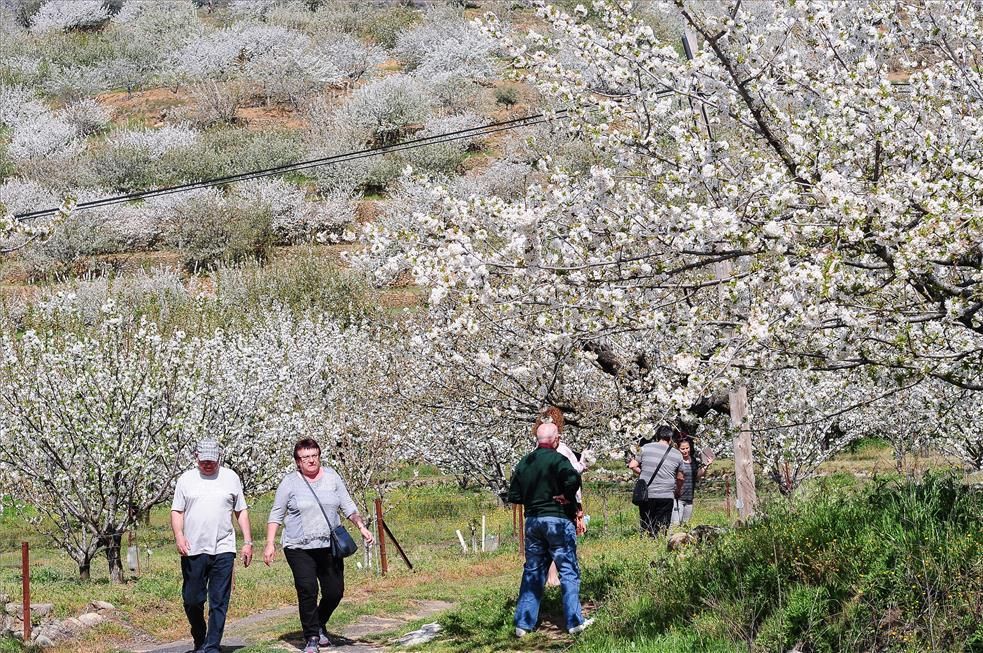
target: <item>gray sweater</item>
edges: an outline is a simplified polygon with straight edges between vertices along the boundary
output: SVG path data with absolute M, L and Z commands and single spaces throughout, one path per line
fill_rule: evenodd
M 283 548 L 312 549 L 330 547 L 330 531 L 341 523 L 338 513 L 339 509 L 347 518 L 357 512 L 357 508 L 340 476 L 331 467 L 322 467 L 322 477 L 310 483 L 330 522 L 326 522 L 325 517 L 299 471 L 293 471 L 287 474 L 278 486 L 267 523 L 283 524 L 281 543 Z
M 675 448 L 669 448 L 658 474 L 652 481 L 648 488 L 648 499 L 674 499 L 674 493 L 676 473 L 681 470 L 683 463 L 681 454 Z M 639 455 L 636 459 L 639 463 L 641 471 L 640 478 L 644 481 L 648 482 L 666 451 L 668 445 L 662 442 L 651 442 L 642 447 Z

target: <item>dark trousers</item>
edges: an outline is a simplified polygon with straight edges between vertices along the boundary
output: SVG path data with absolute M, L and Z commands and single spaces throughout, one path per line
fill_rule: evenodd
M 186 615 L 190 625 L 196 651 L 204 653 L 219 653 L 231 591 L 233 568 L 236 554 L 231 552 L 213 555 L 203 554 L 181 557 L 181 564 L 183 580 L 182 595 Z M 204 617 L 204 605 L 207 597 L 209 608 L 207 627 Z
M 293 574 L 295 587 L 297 591 L 299 614 L 305 639 L 318 636 L 320 628 L 324 627 L 343 597 L 344 589 L 344 559 L 333 556 L 330 548 L 307 549 L 285 548 L 284 553 Z M 318 588 L 320 584 L 321 599 L 318 603 Z
M 666 531 L 670 524 L 674 503 L 674 499 L 670 498 L 666 499 L 653 499 L 649 498 L 639 508 L 641 530 L 654 537 Z

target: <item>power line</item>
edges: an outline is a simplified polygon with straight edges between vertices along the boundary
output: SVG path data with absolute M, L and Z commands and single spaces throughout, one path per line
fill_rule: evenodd
M 392 145 L 380 146 L 263 169 L 156 189 L 125 194 L 79 203 L 74 207 L 75 211 L 104 207 L 136 200 L 163 196 L 193 190 L 266 177 L 328 165 L 339 164 L 389 153 L 456 141 L 540 124 L 556 118 L 566 118 L 566 110 L 561 110 L 550 116 L 541 113 L 488 124 L 405 141 Z M 51 208 L 14 215 L 17 221 L 22 222 L 52 215 L 58 212 L 60 208 Z

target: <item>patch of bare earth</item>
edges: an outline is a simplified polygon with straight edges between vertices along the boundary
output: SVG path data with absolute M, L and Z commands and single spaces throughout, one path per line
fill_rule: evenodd
M 181 89 L 175 91 L 166 87 L 161 87 L 131 92 L 120 91 L 100 94 L 95 98 L 98 103 L 106 109 L 111 110 L 114 122 L 124 124 L 135 119 L 144 121 L 151 126 L 161 126 L 169 113 L 178 107 L 183 107 L 193 103 L 190 97 Z
M 239 108 L 235 113 L 236 119 L 249 131 L 266 131 L 279 129 L 290 130 L 300 130 L 306 127 L 307 123 L 296 110 L 280 105 L 272 105 L 268 106 L 252 106 Z

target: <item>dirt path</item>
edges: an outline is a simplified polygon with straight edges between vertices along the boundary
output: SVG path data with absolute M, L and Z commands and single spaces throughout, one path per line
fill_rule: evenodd
M 342 628 L 335 646 L 321 647 L 322 653 L 367 653 L 385 651 L 385 647 L 369 642 L 365 638 L 397 631 L 410 622 L 435 616 L 451 608 L 454 604 L 442 601 L 417 601 L 410 612 L 386 616 L 362 615 L 353 623 Z M 263 636 L 268 630 L 270 622 L 280 621 L 296 615 L 296 606 L 291 606 L 263 611 L 240 619 L 228 622 L 223 639 L 223 652 L 236 650 L 263 641 L 268 641 L 268 635 Z M 120 649 L 133 653 L 188 653 L 192 648 L 193 642 L 188 639 L 164 644 L 156 644 L 144 642 L 131 642 Z M 279 644 L 284 651 L 300 651 L 304 647 L 299 633 L 293 632 L 281 637 Z

